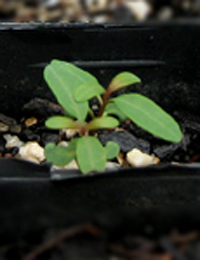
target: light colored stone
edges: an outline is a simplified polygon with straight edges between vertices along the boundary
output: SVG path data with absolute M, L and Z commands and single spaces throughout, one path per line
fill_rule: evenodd
M 131 166 L 138 167 L 142 167 L 150 165 L 158 164 L 161 161 L 157 157 L 153 155 L 149 155 L 140 151 L 139 149 L 134 148 L 134 149 L 127 153 L 126 158 L 128 162 Z
M 133 15 L 137 20 L 142 21 L 146 19 L 151 12 L 151 5 L 145 0 L 133 0 L 135 1 L 124 0 L 124 5 L 130 10 Z
M 3 136 L 4 138 L 5 140 L 6 138 L 6 148 L 17 147 L 19 148 L 23 146 L 24 144 L 25 143 L 21 141 L 18 137 L 19 136 L 7 134 Z
M 157 16 L 159 20 L 163 20 L 163 21 L 167 20 L 172 19 L 173 15 L 174 15 L 173 10 L 171 7 L 166 6 L 164 7 L 158 12 Z
M 9 130 L 9 126 L 5 124 L 2 122 L 0 122 L 0 132 L 7 132 Z
M 58 143 L 58 146 L 67 147 L 69 146 L 69 142 L 65 141 L 62 141 Z
M 74 169 L 78 169 L 78 166 L 75 160 L 72 160 L 70 163 L 64 166 L 59 166 L 53 165 L 51 168 L 52 172 L 54 170 L 65 169 L 69 169 L 67 170 Z
M 71 139 L 77 135 L 80 131 L 79 129 L 62 129 L 60 133 L 62 134 L 60 135 L 64 135 L 67 139 Z
M 27 143 L 19 149 L 19 157 L 26 160 L 37 163 L 43 162 L 41 161 L 45 160 L 44 149 L 36 142 L 29 142 Z
M 20 133 L 22 129 L 22 126 L 19 124 L 11 126 L 10 127 L 10 132 L 15 133 Z
M 87 9 L 90 13 L 99 12 L 107 10 L 109 1 L 107 0 L 86 0 L 86 3 Z
M 25 120 L 25 126 L 28 128 L 38 123 L 38 119 L 34 117 L 32 117 Z
M 109 162 L 109 160 L 106 164 L 106 169 L 108 169 L 108 170 L 120 168 L 120 164 L 113 162 Z

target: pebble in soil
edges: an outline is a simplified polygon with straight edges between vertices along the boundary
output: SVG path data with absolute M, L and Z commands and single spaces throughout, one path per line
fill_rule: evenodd
M 98 137 L 99 139 L 102 143 L 105 146 L 108 141 L 112 141 L 117 142 L 123 152 L 128 152 L 134 148 L 136 148 L 140 150 L 145 153 L 149 153 L 150 151 L 150 146 L 149 142 L 144 140 L 140 138 L 135 137 L 134 135 L 125 131 L 107 132 L 103 131 L 105 132 L 99 133 Z
M 126 159 L 129 164 L 130 165 L 134 167 L 144 167 L 146 166 L 159 164 L 160 161 L 159 158 L 154 155 L 149 155 L 145 153 L 143 153 L 138 149 L 134 148 L 133 150 L 129 151 L 126 155 Z
M 43 118 L 47 118 L 51 116 L 64 114 L 62 113 L 64 112 L 62 108 L 62 107 L 56 104 L 44 99 L 39 98 L 35 98 L 31 100 L 26 104 L 24 105 L 22 109 L 24 113 L 25 116 L 26 114 L 26 117 L 35 117 L 39 119 Z
M 118 143 L 123 153 L 127 153 L 133 149 L 139 149 L 143 153 L 149 155 L 153 154 L 163 162 L 169 162 L 173 161 L 182 162 L 191 162 L 200 160 L 200 117 L 183 111 L 182 112 L 176 111 L 173 115 L 177 120 L 179 122 L 184 133 L 184 139 L 179 143 L 172 143 L 166 142 L 155 137 L 141 129 L 127 119 L 121 126 L 122 130 L 118 129 L 115 131 L 99 131 L 98 134 L 99 139 L 104 146 L 109 141 L 113 141 Z M 68 130 L 58 131 L 51 130 L 45 127 L 44 122 L 48 116 L 58 114 L 62 114 L 62 110 L 61 107 L 51 102 L 38 98 L 33 99 L 23 107 L 26 116 L 22 121 L 21 125 L 14 119 L 0 113 L 0 123 L 2 123 L 2 132 L 5 136 L 2 135 L 0 141 L 0 150 L 1 154 L 8 154 L 4 149 L 11 147 L 18 147 L 18 149 L 22 146 L 24 142 L 36 142 L 43 147 L 49 142 L 58 143 L 63 140 L 70 140 L 74 135 L 76 136 L 78 132 L 69 132 Z M 6 139 L 7 144 L 4 143 Z
M 44 148 L 40 146 L 37 142 L 27 142 L 24 146 L 20 147 L 19 152 L 19 158 L 27 160 L 32 162 L 39 163 L 40 163 L 45 160 L 44 149 Z

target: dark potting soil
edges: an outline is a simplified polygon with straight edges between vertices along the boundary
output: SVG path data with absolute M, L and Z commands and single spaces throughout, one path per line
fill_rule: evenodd
M 184 134 L 183 140 L 179 143 L 170 143 L 159 139 L 144 131 L 128 120 L 122 123 L 117 131 L 100 130 L 97 135 L 104 146 L 108 141 L 113 141 L 119 144 L 122 152 L 126 153 L 134 148 L 136 148 L 147 154 L 154 154 L 159 158 L 161 162 L 168 163 L 172 162 L 187 163 L 200 162 L 200 117 L 183 111 L 175 111 L 172 114 L 179 123 Z M 6 141 L 3 135 L 8 134 L 18 136 L 21 141 L 26 142 L 36 141 L 43 147 L 50 142 L 57 143 L 60 141 L 69 141 L 65 135 L 60 135 L 59 131 L 46 128 L 44 124 L 45 120 L 49 117 L 55 115 L 63 114 L 62 108 L 58 105 L 40 98 L 34 98 L 22 107 L 23 118 L 18 122 L 14 119 L 0 113 L 0 131 L 2 131 L 0 138 L 0 153 L 2 157 L 15 157 L 19 151 L 19 147 L 12 147 L 6 148 Z

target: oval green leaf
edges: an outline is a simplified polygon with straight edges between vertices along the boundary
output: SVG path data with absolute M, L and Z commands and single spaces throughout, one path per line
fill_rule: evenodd
M 108 103 L 108 104 L 105 109 L 105 112 L 108 114 L 115 115 L 119 118 L 120 122 L 124 122 L 127 118 L 123 113 L 116 105 L 115 103 Z
M 124 114 L 135 123 L 142 128 L 147 131 L 154 135 L 167 141 L 174 142 L 180 142 L 183 136 L 180 128 L 177 122 L 167 113 L 159 106 L 154 102 L 148 98 L 139 94 L 126 94 L 121 96 L 114 99 L 113 100 L 115 103 Z
M 94 97 L 103 94 L 105 91 L 105 89 L 101 86 L 97 80 L 92 80 L 94 81 L 86 82 L 77 89 L 75 93 L 75 100 L 78 102 L 83 102 L 89 100 Z
M 66 111 L 71 116 L 76 118 L 80 121 L 84 121 L 87 115 L 89 107 L 87 101 L 80 103 L 76 102 L 74 95 L 75 91 L 84 83 L 90 81 L 96 80 L 96 78 L 89 73 L 81 69 L 70 63 L 62 61 L 57 60 L 53 60 L 44 70 L 44 77 L 48 85 L 57 99 L 59 103 Z
M 116 119 L 112 117 L 106 116 L 104 117 L 96 118 L 89 122 L 87 126 L 87 128 L 89 131 L 94 130 L 101 129 L 105 129 L 114 128 L 118 126 L 119 125 L 119 121 Z
M 79 139 L 77 145 L 76 156 L 78 164 L 80 169 L 83 174 L 86 174 L 92 171 L 104 171 L 106 166 L 106 153 L 104 148 L 98 139 L 94 137 L 90 136 L 86 136 Z
M 76 141 L 74 141 L 70 143 L 68 147 L 57 146 L 53 143 L 48 143 L 45 147 L 45 154 L 47 161 L 53 164 L 54 165 L 60 166 L 64 166 L 71 162 L 75 157 L 76 155 Z
M 77 129 L 79 128 L 77 122 L 70 118 L 69 118 L 62 116 L 54 116 L 50 118 L 45 121 L 45 124 L 48 128 L 53 129 L 59 129 L 57 130 L 65 128 Z
M 110 142 L 107 142 L 105 147 L 106 151 L 106 158 L 109 160 L 114 158 L 119 154 L 120 150 L 120 148 L 118 144 L 112 141 L 108 141 Z
M 120 89 L 136 83 L 140 83 L 141 81 L 141 79 L 139 77 L 132 73 L 128 72 L 122 72 L 120 73 L 114 77 L 109 86 L 109 89 L 111 93 Z

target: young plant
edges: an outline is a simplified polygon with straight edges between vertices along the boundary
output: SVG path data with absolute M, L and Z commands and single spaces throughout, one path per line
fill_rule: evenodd
M 46 145 L 45 150 L 47 161 L 59 166 L 64 166 L 74 159 L 76 160 L 82 173 L 86 174 L 92 171 L 104 171 L 106 166 L 106 161 L 114 158 L 119 154 L 120 148 L 115 142 L 108 142 L 105 147 L 103 146 L 95 135 L 95 131 L 101 129 L 111 129 L 115 128 L 122 122 L 127 119 L 131 120 L 140 127 L 154 135 L 165 140 L 173 142 L 179 142 L 182 138 L 182 133 L 179 126 L 174 119 L 150 99 L 142 95 L 136 93 L 124 94 L 114 98 L 110 97 L 112 93 L 120 89 L 136 83 L 142 82 L 137 76 L 129 72 L 122 72 L 113 78 L 107 89 L 103 88 L 94 76 L 70 63 L 58 60 L 54 60 L 44 69 L 44 77 L 48 85 L 57 99 L 58 103 L 62 106 L 65 112 L 65 116 L 55 116 L 47 119 L 46 126 L 52 129 L 75 129 L 79 132 L 79 137 L 72 139 L 68 147 L 63 147 L 50 143 Z M 98 99 L 100 108 L 97 117 L 89 106 L 89 100 L 95 97 Z

